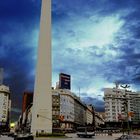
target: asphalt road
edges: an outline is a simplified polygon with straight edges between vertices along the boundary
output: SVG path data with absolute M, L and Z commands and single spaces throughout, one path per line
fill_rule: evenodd
M 36 138 L 33 140 L 64 140 L 62 139 L 71 140 L 89 140 L 87 139 L 93 140 L 91 139 L 98 140 L 113 140 L 116 138 L 113 136 L 95 136 L 92 138 L 80 138 L 76 136 L 78 135 L 74 134 L 69 134 L 65 135 L 69 137 L 67 138 L 57 138 L 59 137 L 55 138 L 48 138 L 50 137 L 44 138 Z M 15 140 L 13 138 L 5 136 L 1 136 L 0 139 L 1 140 Z M 116 137 L 118 137 L 117 135 Z
M 71 140 L 114 140 L 114 138 L 110 137 L 105 136 L 107 137 L 99 136 L 101 137 L 98 136 L 91 138 L 80 138 L 76 137 L 70 138 L 38 138 L 34 140 L 64 140 L 62 139 Z
M 64 140 L 62 139 L 71 140 L 115 140 L 115 138 L 116 138 L 122 135 L 123 134 L 113 134 L 113 136 L 104 136 L 106 135 L 102 136 L 95 136 L 92 138 L 80 138 L 76 136 L 78 135 L 74 134 L 67 134 L 68 138 L 48 138 L 50 137 L 44 138 L 36 138 L 33 140 Z M 6 136 L 2 136 L 1 135 L 0 140 L 13 140 L 15 139 Z

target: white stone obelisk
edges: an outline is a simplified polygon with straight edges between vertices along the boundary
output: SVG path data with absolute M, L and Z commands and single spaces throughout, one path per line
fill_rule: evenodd
M 34 93 L 33 104 L 32 119 L 31 128 L 31 132 L 35 135 L 38 133 L 52 133 L 52 103 L 51 84 L 52 71 L 51 68 L 51 0 L 42 0 L 41 16 L 40 25 L 39 44 L 38 51 L 37 66 L 35 78 L 35 84 Z

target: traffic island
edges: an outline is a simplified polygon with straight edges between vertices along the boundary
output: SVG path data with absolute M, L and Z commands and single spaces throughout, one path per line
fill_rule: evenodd
M 67 138 L 67 136 L 63 133 L 39 133 L 35 136 L 38 138 L 39 137 L 56 137 Z

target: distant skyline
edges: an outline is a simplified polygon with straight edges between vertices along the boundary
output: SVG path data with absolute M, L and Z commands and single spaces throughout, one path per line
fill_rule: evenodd
M 103 89 L 107 87 L 114 87 L 114 82 L 118 81 L 121 83 L 130 83 L 132 91 L 140 91 L 140 37 L 140 1 L 138 0 L 93 0 L 66 0 L 52 0 L 52 71 L 52 86 L 55 86 L 57 81 L 59 80 L 59 73 L 63 72 L 71 75 L 72 83 L 72 91 L 76 93 L 79 97 L 79 87 L 80 89 L 80 97 L 86 102 L 93 103 L 98 110 L 103 110 L 104 104 L 102 97 L 103 95 Z M 34 84 L 35 70 L 37 55 L 38 39 L 41 2 L 40 0 L 0 0 L 0 67 L 4 67 L 4 83 L 10 86 L 12 98 L 12 110 L 15 112 L 19 112 L 21 108 L 22 93 L 26 90 L 33 91 Z

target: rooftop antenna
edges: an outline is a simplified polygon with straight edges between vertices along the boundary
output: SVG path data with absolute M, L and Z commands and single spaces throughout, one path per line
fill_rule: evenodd
M 115 88 L 118 89 L 119 87 L 119 82 L 117 81 L 115 81 Z
M 80 97 L 80 86 L 79 88 L 79 99 Z
M 2 68 L 0 68 L 0 85 L 4 84 L 3 83 L 3 75 L 4 69 Z

